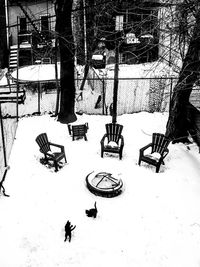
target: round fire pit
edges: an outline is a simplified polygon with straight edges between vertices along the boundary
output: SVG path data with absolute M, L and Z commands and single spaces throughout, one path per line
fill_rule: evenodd
M 113 197 L 119 195 L 122 191 L 122 189 L 123 183 L 121 179 L 112 176 L 114 175 L 108 172 L 100 172 L 96 173 L 92 172 L 86 176 L 86 184 L 88 188 L 93 194 L 98 195 L 104 197 Z

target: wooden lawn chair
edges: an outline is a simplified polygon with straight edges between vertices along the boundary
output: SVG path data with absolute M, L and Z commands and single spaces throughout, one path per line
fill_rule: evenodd
M 119 154 L 120 161 L 122 158 L 122 156 L 124 144 L 124 139 L 122 135 L 121 135 L 123 127 L 122 125 L 114 123 L 109 123 L 105 125 L 106 129 L 106 133 L 101 140 L 101 157 L 103 157 L 104 152 L 115 153 Z
M 138 165 L 139 163 L 139 166 L 142 161 L 147 163 L 156 167 L 156 173 L 158 173 L 160 168 L 161 164 L 164 164 L 164 159 L 167 155 L 169 152 L 168 148 L 167 148 L 170 142 L 170 141 L 165 135 L 158 133 L 153 133 L 152 138 L 152 142 L 145 146 L 139 150 L 139 158 Z M 145 154 L 145 151 L 149 148 L 151 148 L 150 153 L 146 154 L 148 153 Z
M 86 134 L 89 127 L 88 128 L 88 123 L 84 123 L 86 124 L 72 125 L 68 124 L 68 129 L 69 133 L 72 137 L 73 142 L 76 139 L 84 138 L 85 140 L 86 141 L 87 141 L 87 137 Z
M 64 159 L 66 163 L 67 162 L 65 152 L 64 146 L 63 145 L 59 145 L 48 141 L 48 138 L 46 133 L 40 133 L 42 134 L 38 135 L 36 139 L 35 139 L 40 148 L 40 152 L 44 154 L 44 159 L 47 164 L 51 161 L 53 161 L 53 164 L 56 172 L 58 171 L 59 163 L 59 162 Z M 51 147 L 56 147 L 60 151 L 56 152 L 52 152 Z

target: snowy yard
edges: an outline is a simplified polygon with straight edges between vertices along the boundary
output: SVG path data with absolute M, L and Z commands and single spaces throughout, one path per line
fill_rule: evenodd
M 190 144 L 189 149 L 183 144 L 168 145 L 170 151 L 165 161 L 165 166 L 161 166 L 161 173 L 155 174 L 155 168 L 142 163 L 141 167 L 137 166 L 139 148 L 149 143 L 153 132 L 159 132 L 164 133 L 168 114 L 140 112 L 136 114 L 118 116 L 118 122 L 124 126 L 123 133 L 125 143 L 123 157 L 121 161 L 115 156 L 105 155 L 103 160 L 100 156 L 100 141 L 105 131 L 105 123 L 111 122 L 111 116 L 80 115 L 75 123 L 89 122 L 89 129 L 87 135 L 88 141 L 81 140 L 73 141 L 68 133 L 66 125 L 60 123 L 48 115 L 20 119 L 16 137 L 9 162 L 10 167 L 4 185 L 7 193 L 10 197 L 0 196 L 0 210 L 1 214 L 0 227 L 0 267 L 64 267 L 68 266 L 79 267 L 105 267 L 109 266 L 138 267 L 195 267 L 200 266 L 200 158 L 196 144 Z M 104 198 L 96 196 L 89 192 L 85 184 L 85 176 L 92 171 L 108 171 L 117 175 L 123 180 L 123 193 L 115 198 Z M 64 145 L 68 163 L 57 173 L 40 164 L 39 160 L 42 156 L 35 141 L 36 136 L 45 131 L 52 142 Z M 76 227 L 73 233 L 71 243 L 64 241 L 64 226 L 68 219 Z M 96 219 L 86 217 L 85 209 L 92 208 L 96 200 L 98 212 Z

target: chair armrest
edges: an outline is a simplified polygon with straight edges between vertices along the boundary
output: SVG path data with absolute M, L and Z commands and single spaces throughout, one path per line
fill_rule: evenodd
M 167 148 L 166 148 L 162 156 L 162 159 L 164 159 L 167 155 L 169 153 L 169 149 Z
M 104 142 L 107 137 L 107 134 L 104 134 L 104 135 L 101 140 L 100 142 L 102 146 L 103 144 L 104 146 Z
M 48 143 L 52 146 L 54 146 L 60 148 L 63 153 L 64 150 L 64 146 L 62 145 L 57 144 L 50 142 Z
M 145 146 L 140 149 L 140 153 L 143 154 L 144 151 L 148 148 L 152 146 L 152 143 L 149 143 L 149 144 Z

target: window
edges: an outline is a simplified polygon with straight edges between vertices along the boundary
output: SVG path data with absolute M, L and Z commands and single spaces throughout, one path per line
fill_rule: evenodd
M 22 33 L 27 33 L 27 22 L 25 17 L 19 17 L 19 33 L 24 34 Z
M 148 32 L 149 34 L 153 34 L 154 28 L 156 27 L 157 19 L 157 11 L 149 8 L 135 8 L 131 10 L 127 9 L 126 12 L 126 24 L 124 25 L 127 30 L 133 30 L 133 28 L 137 36 Z
M 157 28 L 158 20 L 158 13 L 157 9 L 152 7 L 143 5 L 138 7 L 133 6 L 126 9 L 125 16 L 124 30 L 126 35 L 131 34 L 135 36 L 135 41 L 130 42 L 126 42 L 121 50 L 122 56 L 124 63 L 134 64 L 137 63 L 142 63 L 149 62 L 157 60 L 158 56 L 158 26 Z
M 43 16 L 41 16 L 41 32 L 45 34 L 48 34 L 49 32 L 49 16 L 47 15 Z

